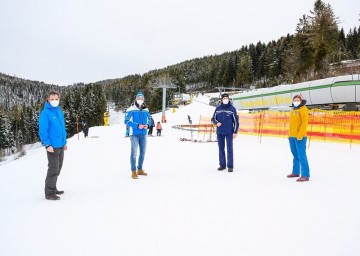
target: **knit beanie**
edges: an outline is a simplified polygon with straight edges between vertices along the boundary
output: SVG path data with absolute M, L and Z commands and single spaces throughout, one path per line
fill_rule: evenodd
M 136 96 L 136 98 L 143 98 L 144 99 L 145 98 L 143 93 L 140 91 L 139 91 Z

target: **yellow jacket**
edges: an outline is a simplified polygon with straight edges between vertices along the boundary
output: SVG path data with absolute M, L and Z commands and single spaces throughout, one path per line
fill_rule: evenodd
M 303 140 L 303 137 L 307 137 L 307 130 L 309 115 L 309 111 L 307 107 L 306 106 L 302 106 L 299 108 L 294 108 L 290 113 L 290 122 L 289 133 L 289 137 L 295 137 L 299 140 Z

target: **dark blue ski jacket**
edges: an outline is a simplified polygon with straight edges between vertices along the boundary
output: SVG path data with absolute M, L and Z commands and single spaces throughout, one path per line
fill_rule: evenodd
M 227 105 L 222 103 L 218 106 L 216 108 L 211 120 L 215 125 L 219 122 L 223 124 L 219 127 L 217 127 L 217 134 L 221 134 L 225 135 L 230 134 L 237 134 L 239 126 L 239 121 L 238 117 L 237 112 L 234 106 L 233 106 L 230 101 Z

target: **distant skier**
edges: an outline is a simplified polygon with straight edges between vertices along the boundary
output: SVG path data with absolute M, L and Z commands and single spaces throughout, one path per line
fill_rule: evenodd
M 160 122 L 157 122 L 156 128 L 157 132 L 157 136 L 161 136 L 162 127 Z
M 228 167 L 228 172 L 233 172 L 233 138 L 236 138 L 239 126 L 238 116 L 235 107 L 231 103 L 229 99 L 229 95 L 225 92 L 221 97 L 221 104 L 216 107 L 215 111 L 211 120 L 217 127 L 216 131 L 219 151 L 219 165 L 218 171 L 222 171 Z M 226 139 L 227 153 L 227 163 L 225 156 L 225 141 Z
M 131 144 L 131 154 L 130 158 L 132 177 L 134 179 L 138 179 L 138 175 L 147 175 L 143 169 L 143 164 L 145 156 L 147 136 L 147 128 L 151 125 L 151 121 L 149 111 L 144 102 L 145 98 L 142 92 L 138 92 L 135 100 L 134 105 L 128 108 L 125 115 L 125 119 L 124 123 L 129 127 L 129 132 Z M 140 148 L 140 153 L 137 166 L 136 165 L 136 159 L 138 147 Z
M 188 115 L 188 120 L 189 124 L 192 124 L 192 120 L 190 116 L 188 114 L 187 117 Z
M 57 190 L 57 180 L 63 165 L 64 151 L 67 150 L 66 141 L 67 134 L 65 128 L 64 114 L 63 113 L 59 106 L 60 98 L 60 94 L 55 91 L 51 91 L 48 96 L 44 108 L 40 114 L 39 121 L 39 136 L 42 143 L 46 148 L 48 163 L 48 168 L 45 183 L 45 198 L 49 200 L 60 200 L 59 196 L 65 192 Z
M 155 124 L 154 120 L 152 116 L 150 116 L 151 120 L 151 125 L 150 123 L 148 134 L 149 136 L 153 136 L 152 133 L 153 133 L 153 129 L 155 125 Z
M 83 129 L 84 137 L 87 138 L 88 138 L 89 127 L 85 121 L 83 124 Z
M 308 108 L 305 106 L 306 100 L 300 95 L 295 95 L 293 98 L 293 102 L 292 104 L 293 110 L 291 110 L 290 115 L 289 140 L 291 152 L 293 156 L 293 164 L 292 173 L 286 176 L 289 178 L 298 177 L 301 177 L 296 180 L 300 182 L 308 181 L 310 176 L 309 170 L 309 166 L 306 153 L 307 131 L 309 112 Z

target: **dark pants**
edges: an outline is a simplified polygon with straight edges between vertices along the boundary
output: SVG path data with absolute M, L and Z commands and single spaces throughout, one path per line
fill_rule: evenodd
M 161 136 L 161 129 L 157 129 L 157 136 Z
M 48 163 L 48 167 L 47 174 L 45 182 L 45 195 L 52 195 L 56 193 L 57 189 L 56 182 L 57 184 L 57 179 L 60 173 L 63 164 L 64 154 L 64 149 L 63 147 L 61 148 L 55 148 L 53 153 L 47 152 Z
M 227 167 L 233 169 L 233 134 L 223 135 L 225 134 L 217 134 L 218 145 L 219 149 L 219 163 L 220 167 L 226 168 L 227 165 Z M 226 140 L 227 154 L 227 164 L 226 166 L 225 150 L 225 142 Z
M 148 135 L 152 135 L 153 131 L 153 126 L 150 126 L 149 128 Z

